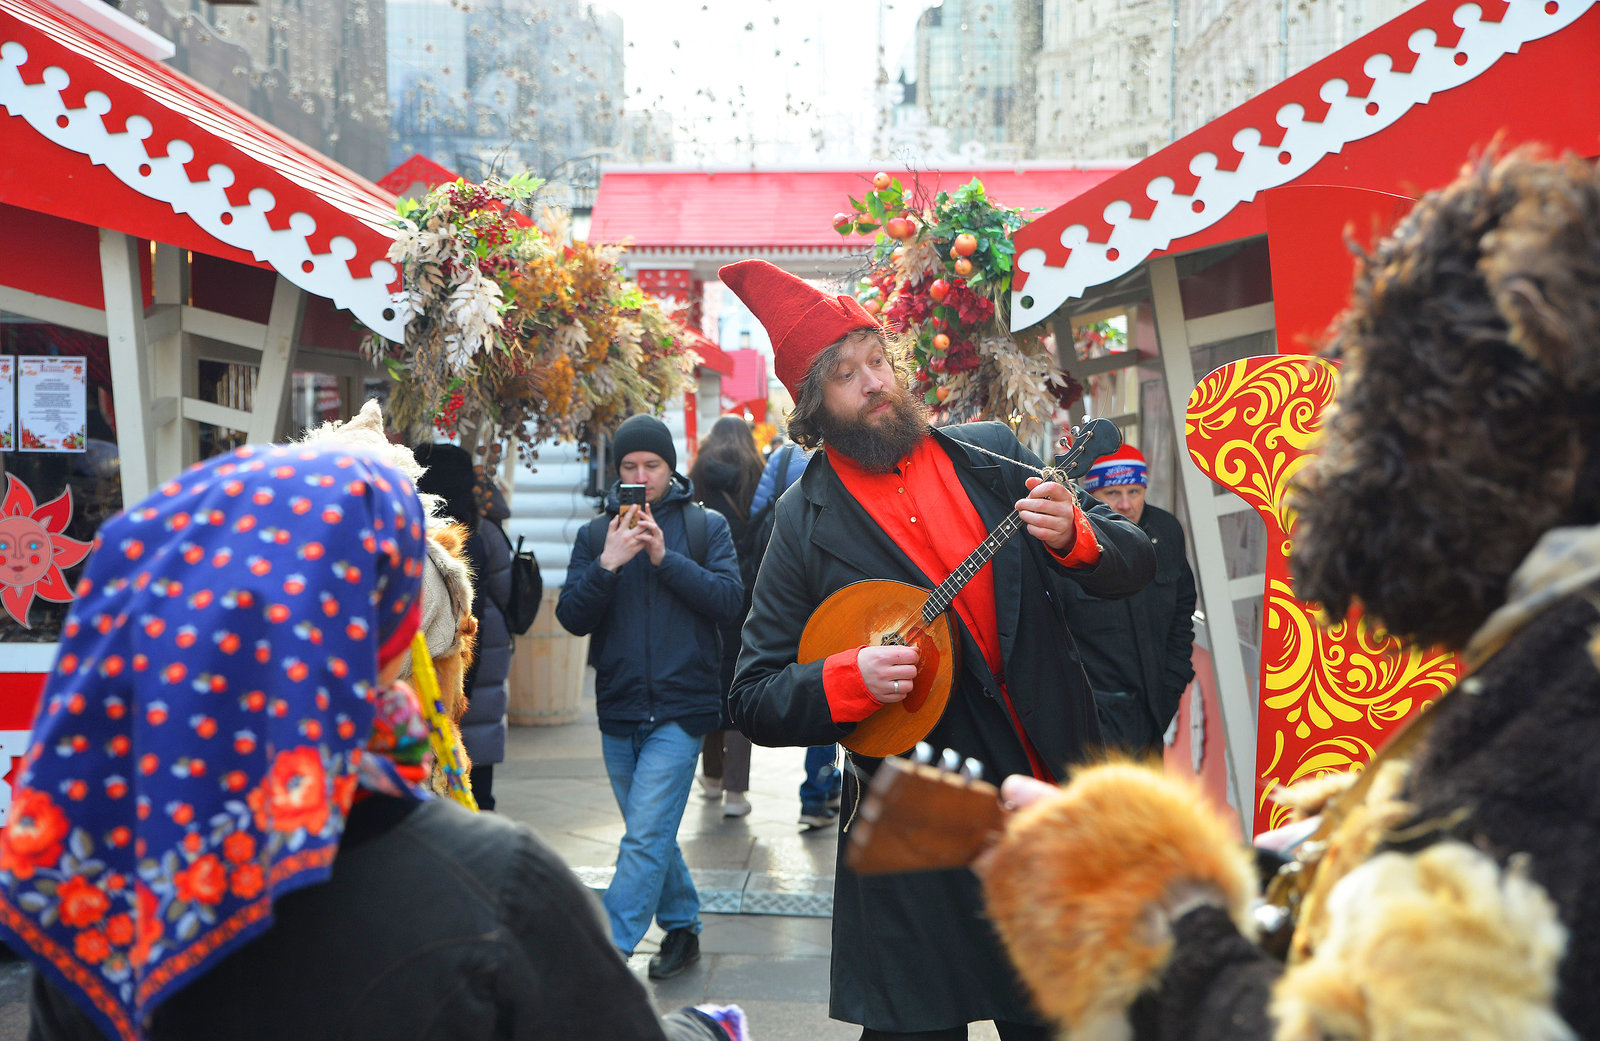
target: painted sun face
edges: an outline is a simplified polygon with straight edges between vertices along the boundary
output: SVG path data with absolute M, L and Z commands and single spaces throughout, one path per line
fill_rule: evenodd
M 53 565 L 54 555 L 49 532 L 37 521 L 29 517 L 12 516 L 0 518 L 0 583 L 13 586 L 32 586 L 44 577 Z
M 23 628 L 29 628 L 28 613 L 35 596 L 57 603 L 71 600 L 75 597 L 61 570 L 79 563 L 89 552 L 92 544 L 60 534 L 72 517 L 71 487 L 49 502 L 38 506 L 29 486 L 8 474 L 6 495 L 0 503 L 0 604 Z

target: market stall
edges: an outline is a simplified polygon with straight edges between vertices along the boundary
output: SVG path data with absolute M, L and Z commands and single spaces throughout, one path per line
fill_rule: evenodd
M 1082 381 L 1117 375 L 1138 412 L 1135 438 L 1165 477 L 1171 500 L 1189 530 L 1217 699 L 1202 722 L 1187 708 L 1181 741 L 1251 830 L 1274 822 L 1266 795 L 1279 783 L 1366 761 L 1386 736 L 1450 685 L 1456 666 L 1446 655 L 1396 645 L 1355 624 L 1325 633 L 1289 587 L 1285 557 L 1293 525 L 1282 495 L 1312 440 L 1338 374 L 1308 355 L 1348 292 L 1353 267 L 1345 236 L 1364 241 L 1393 222 L 1419 192 L 1447 182 L 1474 153 L 1531 142 L 1592 157 L 1600 146 L 1600 72 L 1591 60 L 1600 44 L 1600 12 L 1591 0 L 1425 0 L 1402 15 L 1018 231 L 1013 327 L 1052 322 L 1062 343 L 1068 328 L 1118 313 L 1128 316 L 1129 349 L 1089 360 L 1064 357 L 1062 366 Z
M 42 0 L 0 0 L 0 287 L 0 448 L 12 524 L 47 529 L 63 564 L 103 519 L 207 454 L 246 440 L 270 441 L 282 435 L 286 398 L 296 368 L 329 374 L 343 383 L 343 409 L 360 398 L 360 381 L 376 371 L 358 352 L 358 325 L 392 338 L 405 323 L 391 299 L 399 272 L 385 257 L 393 239 L 394 198 L 161 63 L 163 42 L 108 7 L 93 26 Z M 25 608 L 13 581 L 0 618 L 0 767 L 17 752 L 56 645 L 77 562 L 65 568 L 65 585 L 34 578 Z M 18 513 L 18 488 L 25 488 L 35 508 Z M 10 786 L 0 782 L 0 813 L 9 802 Z

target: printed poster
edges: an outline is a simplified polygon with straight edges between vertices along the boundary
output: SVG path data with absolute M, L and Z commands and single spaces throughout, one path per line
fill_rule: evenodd
M 17 376 L 17 416 L 21 452 L 84 452 L 86 448 L 86 360 L 81 357 L 19 356 Z
M 16 358 L 10 355 L 0 355 L 0 452 L 15 451 L 15 392 Z

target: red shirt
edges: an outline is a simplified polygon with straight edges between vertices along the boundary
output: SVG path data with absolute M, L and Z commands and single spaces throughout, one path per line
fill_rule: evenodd
M 923 573 L 937 582 L 947 578 L 990 533 L 966 495 L 947 452 L 931 436 L 924 438 L 893 472 L 871 475 L 842 453 L 829 453 L 828 459 L 846 489 Z M 1003 676 L 1003 662 L 998 634 L 992 563 L 987 563 L 957 594 L 952 605 L 973 637 L 993 675 Z M 856 649 L 829 656 L 824 667 L 824 691 L 835 723 L 858 722 L 873 714 L 882 704 L 869 693 L 856 661 Z M 1052 553 L 1068 567 L 1089 567 L 1098 562 L 1101 550 L 1082 510 L 1076 511 L 1077 540 L 1067 554 Z M 999 690 L 1036 777 L 1053 780 L 1026 736 L 1003 681 Z

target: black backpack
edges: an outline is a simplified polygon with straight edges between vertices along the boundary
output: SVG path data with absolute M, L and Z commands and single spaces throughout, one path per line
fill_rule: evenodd
M 516 636 L 526 634 L 537 617 L 541 604 L 543 589 L 542 575 L 534 551 L 523 549 L 524 537 L 519 536 L 515 549 L 512 549 L 509 538 L 498 524 L 486 521 L 480 526 L 492 528 L 505 540 L 510 555 L 510 590 L 508 600 L 502 603 L 490 593 L 490 597 L 501 612 L 511 635 Z
M 775 521 L 775 508 L 785 486 L 788 469 L 792 459 L 793 445 L 782 448 L 774 485 L 774 493 L 762 508 L 751 515 L 740 538 L 735 545 L 738 556 L 741 575 L 747 594 L 753 590 L 762 560 L 770 541 Z

